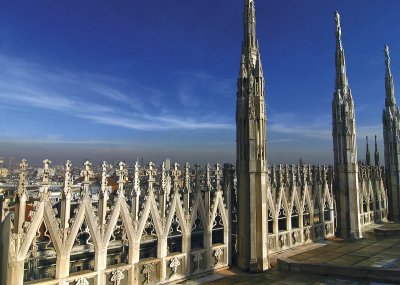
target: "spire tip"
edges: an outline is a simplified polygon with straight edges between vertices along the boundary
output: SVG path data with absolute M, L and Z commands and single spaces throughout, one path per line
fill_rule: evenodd
M 387 45 L 385 45 L 385 49 L 384 50 L 386 58 L 388 62 L 389 64 L 390 62 L 390 53 L 389 46 Z
M 340 26 L 340 15 L 338 11 L 335 11 L 335 18 L 337 26 Z

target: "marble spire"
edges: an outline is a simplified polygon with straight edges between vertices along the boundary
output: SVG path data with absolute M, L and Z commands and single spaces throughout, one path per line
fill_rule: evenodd
M 385 53 L 386 73 L 385 80 L 386 94 L 386 98 L 385 103 L 386 107 L 392 107 L 396 106 L 396 100 L 395 96 L 394 87 L 393 77 L 391 69 L 391 63 L 389 47 L 385 44 Z
M 345 55 L 342 40 L 342 35 L 341 24 L 340 15 L 336 10 L 335 14 L 336 28 L 336 89 L 342 90 L 343 91 L 347 86 L 348 88 L 348 81 L 346 73 L 346 66 Z

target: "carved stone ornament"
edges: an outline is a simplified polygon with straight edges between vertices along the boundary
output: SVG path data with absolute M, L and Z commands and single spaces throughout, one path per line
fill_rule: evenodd
M 180 266 L 180 262 L 178 257 L 176 257 L 172 259 L 171 258 L 170 263 L 169 267 L 170 267 L 172 271 L 172 275 L 175 275 L 177 272 L 178 267 Z
M 223 254 L 223 250 L 220 248 L 219 248 L 215 250 L 214 255 L 214 256 L 216 260 L 216 264 L 220 263 L 221 261 L 222 256 Z
M 125 277 L 121 270 L 115 270 L 112 274 L 111 280 L 113 283 L 113 285 L 120 285 L 121 281 Z
M 149 284 L 153 281 L 152 280 L 151 276 L 155 269 L 154 268 L 154 264 L 150 263 L 151 264 L 145 264 L 143 268 L 143 272 L 144 278 L 145 279 L 144 284 Z
M 198 270 L 200 269 L 200 265 L 203 258 L 203 256 L 201 252 L 196 252 L 195 254 L 194 252 L 194 256 L 193 260 L 196 265 L 196 269 L 194 270 Z
M 89 285 L 89 283 L 87 279 L 83 277 L 75 281 L 75 285 Z

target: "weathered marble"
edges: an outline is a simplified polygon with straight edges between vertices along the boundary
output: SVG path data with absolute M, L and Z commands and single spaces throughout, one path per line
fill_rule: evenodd
M 389 202 L 389 219 L 399 223 L 400 219 L 400 144 L 400 113 L 396 101 L 394 87 L 393 76 L 391 70 L 391 61 L 389 51 L 389 47 L 385 45 L 386 68 L 385 85 L 386 93 L 385 108 L 383 111 L 383 129 L 385 158 L 386 178 L 386 186 L 388 190 Z

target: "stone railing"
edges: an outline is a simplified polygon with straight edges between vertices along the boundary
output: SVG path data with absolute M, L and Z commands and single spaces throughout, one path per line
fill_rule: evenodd
M 194 275 L 221 268 L 227 267 L 231 262 L 229 246 L 230 238 L 230 221 L 231 193 L 234 179 L 232 166 L 226 165 L 222 168 L 217 163 L 213 169 L 209 164 L 204 169 L 197 165 L 192 169 L 187 163 L 182 169 L 176 162 L 169 171 L 164 164 L 158 168 L 151 162 L 144 168 L 136 164 L 131 176 L 125 163 L 119 163 L 115 176 L 118 186 L 113 192 L 108 185 L 109 169 L 107 164 L 103 162 L 101 175 L 97 178 L 101 181 L 97 201 L 93 201 L 91 188 L 97 175 L 93 170 L 90 162 L 86 162 L 81 172 L 82 179 L 78 201 L 72 200 L 71 173 L 71 163 L 67 162 L 65 169 L 65 185 L 60 202 L 56 203 L 52 200 L 48 187 L 50 178 L 47 174 L 50 162 L 46 159 L 43 174 L 42 190 L 33 202 L 28 197 L 25 180 L 26 161 L 21 164 L 21 172 L 14 223 L 10 236 L 9 257 L 9 277 L 13 284 L 61 284 L 61 283 L 85 285 L 90 284 L 154 284 L 178 281 Z M 22 220 L 26 209 L 28 219 Z M 192 243 L 196 245 L 195 249 L 190 248 Z

